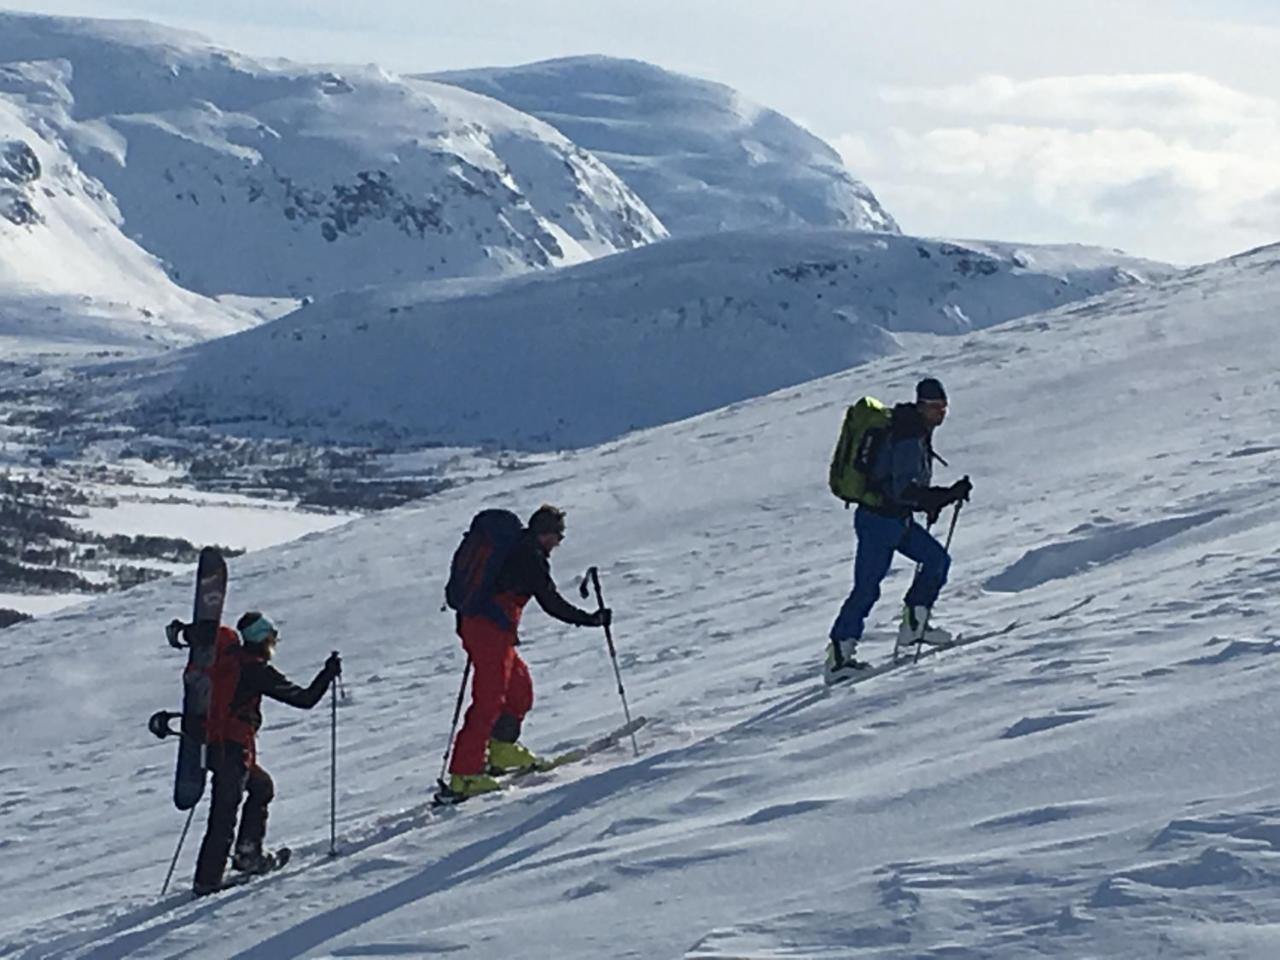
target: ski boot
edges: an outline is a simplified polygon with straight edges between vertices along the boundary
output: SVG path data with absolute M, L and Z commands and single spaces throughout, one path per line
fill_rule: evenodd
M 872 664 L 856 659 L 857 640 L 831 640 L 827 646 L 823 674 L 824 682 L 829 685 L 841 682 L 857 676 L 861 672 L 871 668 Z
M 549 761 L 537 756 L 520 743 L 491 739 L 489 743 L 488 756 L 488 765 L 489 773 L 496 776 L 507 774 L 549 770 L 555 765 Z
M 231 864 L 234 871 L 249 874 L 263 874 L 275 869 L 277 864 L 275 854 L 263 852 L 260 848 L 237 848 L 233 855 Z
M 478 795 L 501 790 L 502 786 L 495 778 L 486 774 L 466 775 L 452 774 L 447 784 L 442 780 L 438 781 L 438 788 L 433 797 L 433 804 L 437 806 L 457 804 Z
M 920 605 L 914 607 L 905 604 L 899 628 L 894 654 L 895 661 L 913 654 L 915 649 L 921 645 L 933 647 L 946 647 L 954 641 L 950 632 L 931 623 L 931 608 Z

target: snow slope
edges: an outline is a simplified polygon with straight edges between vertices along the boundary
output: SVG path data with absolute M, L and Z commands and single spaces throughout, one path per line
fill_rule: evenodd
M 165 648 L 160 625 L 188 609 L 188 582 L 157 583 L 0 634 L 0 718 L 11 735 L 0 768 L 0 953 L 20 957 L 316 958 L 342 956 L 810 958 L 1270 958 L 1280 953 L 1280 814 L 1277 512 L 1280 246 L 1010 323 L 608 444 L 234 562 L 229 611 L 261 607 L 283 620 L 282 668 L 304 678 L 334 646 L 343 649 L 351 701 L 338 711 L 341 857 L 328 861 L 328 716 L 268 705 L 263 756 L 279 787 L 271 836 L 303 851 L 286 874 L 202 903 L 154 904 L 183 817 L 168 807 L 173 747 L 149 740 L 143 718 L 177 698 L 180 658 Z M 463 661 L 434 600 L 460 529 L 482 504 L 530 509 L 545 500 L 569 507 L 569 536 L 554 561 L 564 587 L 588 563 L 600 563 L 632 710 L 653 717 L 634 762 L 624 749 L 520 791 L 433 818 L 421 805 L 436 772 Z M 976 486 L 955 533 L 953 573 L 937 615 L 956 629 L 1024 623 L 1010 634 L 849 689 L 826 691 L 816 679 L 825 631 L 848 585 L 849 517 L 824 490 L 825 466 L 844 404 L 864 392 L 900 398 L 924 372 L 942 377 L 954 401 L 937 446 Z M 531 611 L 523 646 L 540 693 L 525 739 L 549 750 L 613 725 L 621 713 L 600 633 L 560 627 Z M 862 652 L 884 656 L 909 565 L 897 565 Z M 178 871 L 189 879 L 195 843 L 189 838 Z
M 585 55 L 506 68 L 485 68 L 433 74 L 431 78 L 485 94 L 544 120 L 603 160 L 629 183 L 676 237 L 730 230 L 810 226 L 898 232 L 898 226 L 867 186 L 852 177 L 835 150 L 782 114 L 751 102 L 725 85 L 669 71 L 642 61 Z
M 494 101 L 455 87 L 395 77 L 373 66 L 338 71 L 274 61 L 266 64 L 211 45 L 199 37 L 146 24 L 0 13 L 0 61 L 8 70 L 56 72 L 59 81 L 35 110 L 49 138 L 62 139 L 83 170 L 103 183 L 120 209 L 126 234 L 171 266 L 173 278 L 198 293 L 285 296 L 325 293 L 374 282 L 517 272 L 569 263 L 629 248 L 666 236 L 661 223 L 608 168 L 546 124 Z
M 185 422 L 216 422 L 233 432 L 312 436 L 329 440 L 504 445 L 531 450 L 579 446 L 681 418 L 840 370 L 897 350 L 896 331 L 958 333 L 1171 272 L 1171 268 L 1096 249 L 958 243 L 843 231 L 726 234 L 668 242 L 562 271 L 488 284 L 423 285 L 364 290 L 329 298 L 254 331 L 132 370 L 145 381 L 137 388 L 115 368 L 110 371 L 113 396 L 141 389 L 149 397 L 135 422 L 161 432 Z
M 161 263 L 121 232 L 119 209 L 101 184 L 81 169 L 59 135 L 43 120 L 51 103 L 65 102 L 69 69 L 66 64 L 0 64 L 0 342 L 7 357 L 21 351 L 94 347 L 153 347 L 180 344 L 236 332 L 257 322 L 251 315 L 184 290 L 170 280 Z

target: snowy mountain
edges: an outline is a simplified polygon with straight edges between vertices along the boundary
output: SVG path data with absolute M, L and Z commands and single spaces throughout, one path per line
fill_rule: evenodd
M 0 64 L 0 342 L 8 355 L 33 350 L 174 345 L 228 334 L 257 322 L 252 316 L 182 289 L 167 276 L 161 263 L 121 232 L 118 207 L 99 182 L 85 174 L 60 138 L 43 121 L 45 104 L 66 94 L 67 65 L 43 64 Z
M 783 958 L 1275 957 L 1280 949 L 1280 809 L 1275 742 L 1280 732 L 1276 483 L 1280 389 L 1274 305 L 1280 294 L 1280 246 L 1183 275 L 997 326 L 660 429 L 234 561 L 228 611 L 263 608 L 284 623 L 279 666 L 305 680 L 334 646 L 343 650 L 351 699 L 337 711 L 339 844 L 343 856 L 328 859 L 329 716 L 268 704 L 261 757 L 278 784 L 270 835 L 297 850 L 295 866 L 254 886 L 196 903 L 156 898 L 184 818 L 169 806 L 173 746 L 150 739 L 144 717 L 177 701 L 182 658 L 165 647 L 160 625 L 190 608 L 189 577 L 144 587 L 0 634 L 0 717 L 12 735 L 0 765 L 0 953 L 31 958 L 417 956 Z M 545 500 L 569 507 L 569 538 L 553 560 L 565 588 L 587 563 L 600 564 L 631 709 L 651 717 L 636 761 L 625 747 L 512 792 L 434 816 L 423 804 L 439 765 L 463 661 L 447 616 L 431 613 L 452 550 L 472 511 L 490 504 L 529 510 Z M 825 633 L 848 584 L 849 517 L 824 489 L 826 464 L 845 403 L 864 393 L 899 399 L 924 372 L 941 377 L 954 400 L 937 445 L 976 488 L 956 527 L 952 573 L 937 615 L 955 630 L 1019 625 L 1007 634 L 848 689 L 825 690 L 817 678 Z M 524 739 L 545 750 L 585 740 L 621 717 L 612 671 L 599 631 L 566 629 L 531 611 L 523 647 L 539 691 Z M 897 564 L 861 653 L 884 657 L 910 564 Z M 177 872 L 190 878 L 197 838 L 188 838 Z
M 430 78 L 485 94 L 550 123 L 575 142 L 601 158 L 633 188 L 676 237 L 730 230 L 810 226 L 898 232 L 898 227 L 867 186 L 853 178 L 834 149 L 780 113 L 755 104 L 727 86 L 669 71 L 641 61 L 587 55 L 506 68 L 491 68 L 437 73 Z
M 335 70 L 252 59 L 218 48 L 192 35 L 145 24 L 0 13 L 0 64 L 6 65 L 0 101 L 21 102 L 45 141 L 63 144 L 83 172 L 101 183 L 118 208 L 124 233 L 167 264 L 174 279 L 198 293 L 285 296 L 324 293 L 375 282 L 518 272 L 575 262 L 641 245 L 666 235 L 661 223 L 609 169 L 547 124 L 457 87 L 395 77 L 375 67 Z
M 591 444 L 813 379 L 898 350 L 897 332 L 960 333 L 1169 273 L 1169 267 L 1088 248 L 962 243 L 843 231 L 724 234 L 672 241 L 556 272 L 491 283 L 384 287 L 335 296 L 249 332 L 153 363 L 109 371 L 112 396 L 144 398 L 134 424 L 162 434 L 186 423 L 212 423 L 233 433 L 361 443 L 437 443 L 542 449 Z

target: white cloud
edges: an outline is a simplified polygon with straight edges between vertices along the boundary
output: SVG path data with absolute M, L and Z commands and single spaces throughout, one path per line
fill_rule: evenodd
M 968 84 L 937 87 L 895 87 L 885 89 L 881 95 L 886 102 L 935 109 L 953 116 L 959 114 L 1019 121 L 1105 127 L 1143 126 L 1168 129 L 1240 127 L 1256 124 L 1275 124 L 1280 118 L 1280 102 L 1239 91 L 1209 78 L 1192 74 L 1063 75 L 1018 81 L 1002 76 L 988 76 Z
M 887 132 L 862 133 L 836 141 L 856 174 L 865 178 L 907 230 L 945 234 L 973 234 L 975 225 L 999 222 L 992 211 L 1026 224 L 1030 233 L 1010 239 L 1101 242 L 1184 263 L 1217 258 L 1247 247 L 1280 240 L 1276 198 L 1280 191 L 1280 101 L 1243 93 L 1206 78 L 1182 74 L 1050 77 L 1019 81 L 991 76 L 970 84 L 887 91 L 886 99 L 898 105 L 897 125 Z

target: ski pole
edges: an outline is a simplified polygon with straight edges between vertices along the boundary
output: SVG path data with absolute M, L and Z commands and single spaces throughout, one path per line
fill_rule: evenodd
M 330 842 L 329 857 L 337 856 L 336 839 L 336 780 L 337 732 L 337 706 L 340 698 L 344 703 L 347 699 L 347 694 L 340 675 L 335 675 L 331 689 L 331 760 L 330 793 Z M 333 651 L 333 656 L 337 655 L 338 651 Z
M 440 776 L 439 783 L 443 785 L 453 747 L 455 735 L 467 684 L 471 669 L 471 662 L 468 656 L 460 684 L 452 720 L 449 736 L 444 754 Z
M 181 835 L 162 888 L 161 897 L 165 896 L 183 845 L 195 812 L 197 805 L 192 806 L 184 825 Z
M 632 722 L 609 623 L 604 623 L 604 630 L 609 654 L 611 658 L 618 686 L 618 692 L 622 701 L 626 723 L 630 727 Z M 584 575 L 579 588 L 580 594 L 584 599 L 588 597 L 588 581 L 594 586 L 594 590 L 599 610 L 603 610 L 605 606 L 597 567 L 591 565 Z M 634 730 L 631 730 L 631 739 L 635 756 L 640 756 Z
M 944 551 L 949 553 L 952 540 L 956 527 L 960 510 L 964 501 L 957 499 L 944 546 Z M 923 647 L 925 631 L 927 630 L 929 618 L 931 613 L 931 608 L 927 608 L 921 632 L 921 637 L 917 642 L 915 655 L 913 663 L 918 662 Z

